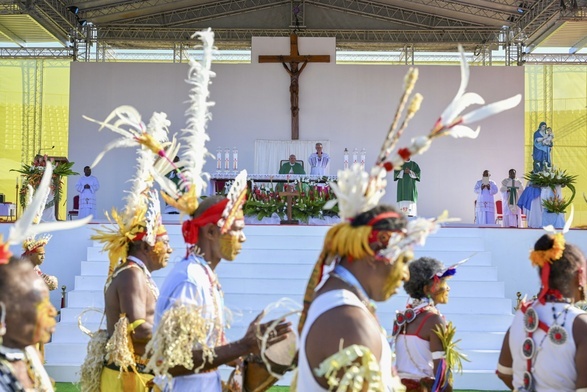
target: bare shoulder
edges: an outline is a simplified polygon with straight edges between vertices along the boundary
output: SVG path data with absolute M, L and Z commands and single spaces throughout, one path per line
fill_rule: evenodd
M 309 331 L 306 341 L 306 349 L 309 361 L 312 366 L 317 366 L 321 361 L 338 352 L 341 346 L 341 340 L 343 348 L 352 345 L 360 345 L 368 347 L 376 357 L 380 358 L 381 348 L 381 339 L 380 330 L 376 320 L 368 313 L 364 309 L 354 306 L 343 305 L 332 309 L 326 312 L 316 319 Z
M 576 341 L 583 341 L 587 342 L 587 313 L 582 313 L 576 317 L 573 323 L 573 336 Z
M 131 264 L 127 264 L 120 267 L 118 271 L 115 271 L 115 275 L 112 281 L 111 286 L 116 289 L 126 291 L 135 289 L 144 285 L 145 279 L 143 271 L 138 267 Z

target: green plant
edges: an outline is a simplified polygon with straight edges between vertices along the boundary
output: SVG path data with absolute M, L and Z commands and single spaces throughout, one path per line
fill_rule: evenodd
M 555 192 L 557 186 L 566 187 L 571 191 L 571 196 L 567 201 L 560 195 L 555 194 L 555 196 L 543 201 L 542 205 L 548 212 L 557 213 L 562 213 L 566 212 L 566 208 L 571 204 L 576 194 L 575 184 L 577 177 L 576 175 L 570 175 L 564 170 L 552 168 L 547 168 L 546 170 L 538 172 L 531 172 L 526 175 L 525 179 L 531 182 L 533 186 L 544 187 L 549 187 Z
M 21 169 L 14 169 L 10 170 L 20 173 L 24 175 L 23 183 L 19 193 L 19 201 L 21 206 L 26 206 L 28 193 L 28 185 L 30 185 L 35 191 L 40 183 L 44 173 L 48 157 L 46 156 L 37 156 L 31 165 L 23 164 Z M 62 195 L 63 177 L 80 174 L 72 170 L 74 162 L 64 163 L 54 164 L 52 177 L 51 180 L 51 189 L 54 193 L 53 201 L 46 204 L 45 208 L 49 208 L 60 202 Z

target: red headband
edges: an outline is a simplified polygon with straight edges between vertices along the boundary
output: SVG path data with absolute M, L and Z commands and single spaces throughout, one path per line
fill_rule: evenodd
M 194 245 L 198 243 L 199 237 L 199 228 L 211 223 L 216 224 L 220 219 L 225 208 L 228 203 L 229 199 L 225 199 L 211 206 L 203 213 L 199 217 L 184 221 L 182 225 L 182 232 L 185 242 L 190 245 Z
M 384 219 L 393 218 L 398 218 L 401 216 L 397 212 L 389 211 L 380 214 L 371 219 L 367 224 L 367 226 L 372 226 Z M 399 232 L 402 230 L 375 230 L 373 229 L 370 234 L 368 240 L 369 243 L 373 243 L 378 241 L 378 233 L 381 231 L 388 231 Z M 384 244 L 385 248 L 388 244 Z

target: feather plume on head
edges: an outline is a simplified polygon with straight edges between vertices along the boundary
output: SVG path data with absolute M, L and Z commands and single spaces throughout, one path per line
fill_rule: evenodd
M 384 194 L 387 183 L 385 177 L 389 171 L 397 170 L 414 155 L 421 154 L 427 150 L 435 138 L 442 136 L 477 138 L 480 128 L 474 131 L 465 125 L 517 106 L 521 99 L 520 95 L 481 107 L 466 114 L 461 114 L 467 107 L 473 104 L 484 105 L 484 100 L 476 93 L 465 93 L 469 78 L 469 69 L 461 46 L 459 46 L 461 57 L 461 84 L 454 99 L 444 111 L 434 125 L 428 135 L 413 138 L 409 146 L 393 151 L 410 121 L 418 111 L 424 98 L 418 93 L 412 95 L 418 76 L 418 69 L 410 68 L 404 80 L 403 92 L 393 119 L 374 166 L 369 173 L 364 171 L 356 164 L 345 170 L 339 171 L 337 183 L 331 185 L 336 198 L 328 202 L 324 208 L 328 209 L 338 204 L 340 216 L 344 221 L 332 227 L 327 233 L 323 249 L 307 286 L 304 298 L 305 308 L 299 326 L 300 331 L 304 324 L 306 312 L 313 298 L 315 289 L 322 278 L 325 265 L 344 257 L 350 260 L 356 260 L 370 255 L 382 260 L 393 262 L 417 244 L 424 245 L 427 236 L 439 229 L 440 223 L 449 221 L 448 214 L 444 212 L 439 218 L 429 219 L 419 218 L 408 222 L 405 228 L 392 230 L 375 228 L 384 220 L 400 219 L 401 214 L 393 212 L 384 213 L 363 224 L 358 224 L 356 218 L 376 207 Z
M 186 82 L 191 85 L 189 100 L 189 107 L 186 111 L 187 121 L 186 128 L 181 130 L 182 147 L 179 153 L 181 168 L 178 172 L 180 179 L 178 186 L 168 179 L 162 176 L 156 176 L 156 180 L 160 183 L 163 191 L 162 196 L 166 203 L 174 207 L 191 218 L 183 222 L 183 234 L 187 245 L 196 245 L 198 238 L 197 232 L 200 226 L 206 223 L 215 223 L 220 227 L 222 232 L 227 231 L 245 201 L 247 184 L 246 178 L 247 174 L 244 170 L 237 176 L 228 193 L 227 198 L 212 209 L 203 219 L 192 219 L 199 204 L 199 199 L 207 184 L 208 174 L 203 172 L 206 156 L 210 155 L 205 145 L 209 138 L 206 132 L 207 123 L 211 116 L 208 109 L 215 104 L 208 101 L 211 78 L 215 76 L 211 69 L 214 35 L 209 28 L 193 35 L 202 41 L 201 47 L 203 53 L 201 62 L 190 58 L 190 68 Z
M 156 177 L 164 175 L 173 168 L 173 162 L 167 157 L 176 155 L 179 147 L 175 140 L 168 141 L 168 128 L 170 124 L 165 113 L 154 113 L 148 125 L 142 123 L 140 115 L 133 107 L 123 106 L 116 109 L 101 125 L 124 136 L 108 145 L 94 162 L 98 162 L 105 153 L 114 147 L 137 147 L 137 162 L 135 175 L 131 180 L 131 188 L 125 197 L 126 205 L 122 212 L 113 209 L 111 215 L 105 214 L 112 225 L 96 231 L 92 238 L 105 244 L 103 250 L 108 251 L 110 260 L 109 275 L 114 271 L 117 263 L 126 261 L 129 242 L 142 240 L 154 247 L 157 237 L 167 233 L 161 221 L 160 204 L 157 193 L 151 191 Z M 113 124 L 108 122 L 115 117 L 119 117 Z
M 48 232 L 78 228 L 88 223 L 94 217 L 90 216 L 83 219 L 72 221 L 63 221 L 43 223 L 38 223 L 50 191 L 50 185 L 53 172 L 53 168 L 51 163 L 47 162 L 46 168 L 40 183 L 33 195 L 32 189 L 29 190 L 32 196 L 23 213 L 10 229 L 8 237 L 5 242 L 0 235 L 0 264 L 4 264 L 8 263 L 12 254 L 9 249 L 9 246 L 18 244 L 22 242 L 26 253 L 27 251 L 31 252 L 40 247 L 46 245 L 50 238 Z M 36 236 L 42 233 L 46 233 L 38 238 Z

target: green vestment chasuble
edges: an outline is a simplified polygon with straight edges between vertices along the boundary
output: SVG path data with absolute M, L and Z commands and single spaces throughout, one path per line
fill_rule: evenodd
M 416 181 L 420 181 L 420 169 L 417 163 L 412 161 L 408 161 L 403 164 L 401 170 L 394 170 L 394 181 L 398 181 L 397 188 L 397 202 L 404 201 L 410 201 L 415 203 L 417 202 L 418 194 L 416 185 Z M 413 178 L 409 175 L 404 172 L 403 177 L 397 177 L 406 167 L 415 173 L 416 178 Z

